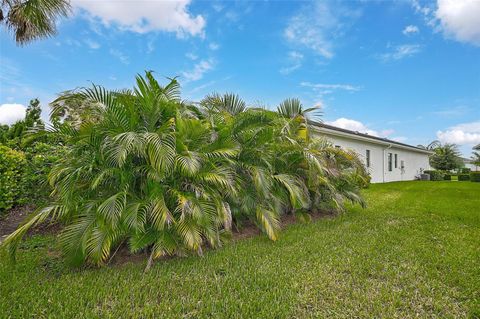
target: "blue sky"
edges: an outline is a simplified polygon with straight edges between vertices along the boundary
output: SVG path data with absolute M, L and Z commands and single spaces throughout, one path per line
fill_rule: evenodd
M 44 117 L 48 116 L 48 104 L 59 92 L 96 83 L 113 89 L 131 87 L 136 73 L 154 69 L 159 76 L 171 77 L 178 76 L 183 88 L 183 97 L 196 102 L 212 91 L 238 93 L 251 105 L 263 105 L 273 109 L 285 97 L 299 97 L 306 106 L 320 105 L 323 109 L 323 120 L 335 125 L 397 140 L 414 145 L 427 143 L 435 139 L 459 144 L 465 156 L 469 156 L 472 145 L 480 143 L 480 17 L 480 0 L 396 1 L 187 1 L 87 1 L 72 0 L 74 11 L 71 17 L 60 22 L 57 36 L 21 47 L 16 46 L 11 35 L 3 29 L 1 33 L 0 85 L 0 122 L 10 123 L 20 116 L 31 98 L 38 97 L 44 106 Z

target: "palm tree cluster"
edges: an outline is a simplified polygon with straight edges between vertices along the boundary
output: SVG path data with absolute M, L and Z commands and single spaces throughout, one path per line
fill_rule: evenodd
M 98 266 L 108 262 L 116 248 L 126 244 L 132 253 L 149 251 L 151 260 L 162 256 L 192 253 L 201 254 L 204 247 L 218 248 L 230 235 L 232 226 L 238 226 L 247 221 L 254 222 L 272 241 L 278 238 L 281 215 L 294 214 L 304 219 L 311 213 L 325 208 L 343 210 L 345 200 L 364 204 L 358 192 L 369 179 L 364 166 L 355 153 L 335 148 L 321 137 L 314 137 L 306 115 L 312 109 L 304 109 L 297 99 L 285 100 L 276 111 L 249 107 L 235 94 L 211 94 L 197 104 L 181 101 L 178 81 L 174 79 L 164 87 L 148 71 L 144 76 L 137 75 L 135 89 L 112 92 L 98 86 L 67 94 L 62 100 L 74 99 L 76 103 L 88 106 L 90 116 L 83 117 L 81 121 L 58 121 L 52 131 L 69 146 L 69 153 L 52 170 L 48 180 L 53 187 L 52 204 L 38 211 L 5 240 L 4 244 L 14 252 L 16 245 L 29 228 L 42 222 L 61 221 L 65 226 L 59 236 L 59 241 L 67 258 L 76 263 L 87 262 Z

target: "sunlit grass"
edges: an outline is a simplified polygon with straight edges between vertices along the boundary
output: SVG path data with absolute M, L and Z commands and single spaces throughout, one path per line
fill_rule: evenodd
M 177 258 L 156 263 L 149 273 L 143 274 L 144 262 L 100 269 L 74 270 L 66 268 L 57 256 L 52 237 L 38 236 L 27 240 L 19 251 L 17 267 L 13 270 L 5 260 L 0 261 L 0 317 L 40 317 L 78 318 L 82 317 L 229 318 L 253 318 L 384 317 L 389 318 L 430 317 L 480 317 L 480 183 L 462 182 L 405 182 L 374 185 L 364 192 L 369 206 L 366 210 L 356 207 L 336 218 L 322 219 L 312 223 L 292 225 L 282 232 L 279 242 L 273 242 L 262 236 L 231 243 L 220 250 L 206 252 L 204 257 Z

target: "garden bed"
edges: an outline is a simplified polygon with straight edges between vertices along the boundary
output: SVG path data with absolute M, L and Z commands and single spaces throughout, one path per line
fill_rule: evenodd
M 261 235 L 233 241 L 218 250 L 205 251 L 203 257 L 192 256 L 155 262 L 149 273 L 144 274 L 145 258 L 99 269 L 91 268 L 69 269 L 59 257 L 52 235 L 35 235 L 27 239 L 19 248 L 17 265 L 14 269 L 3 257 L 0 262 L 0 303 L 4 317 L 50 317 L 76 318 L 80 317 L 233 318 L 273 317 L 278 318 L 347 317 L 399 317 L 403 318 L 432 317 L 476 317 L 480 313 L 479 294 L 480 282 L 478 244 L 480 236 L 480 197 L 480 183 L 412 182 L 376 184 L 364 191 L 368 206 L 366 210 L 351 207 L 348 212 L 335 218 L 321 218 L 309 224 L 294 223 L 286 226 L 276 243 Z

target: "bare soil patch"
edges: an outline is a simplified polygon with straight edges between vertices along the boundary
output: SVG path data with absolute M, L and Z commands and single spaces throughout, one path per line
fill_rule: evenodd
M 13 208 L 4 216 L 0 217 L 0 242 L 6 237 L 17 229 L 25 220 L 36 208 L 34 205 L 25 205 L 23 206 L 17 206 Z M 60 230 L 61 226 L 57 224 L 44 223 L 33 228 L 26 235 L 42 234 L 49 234 L 56 233 Z
M 0 219 L 0 242 L 11 233 L 16 230 L 19 225 L 35 210 L 35 206 L 30 205 L 16 207 L 11 209 L 8 214 Z M 125 243 L 120 245 L 116 251 L 112 252 L 112 257 L 107 263 L 111 265 L 120 266 L 129 263 L 133 263 L 146 262 L 149 257 L 148 253 L 144 252 L 133 254 L 129 251 L 128 247 Z M 232 240 L 235 241 L 250 238 L 256 236 L 261 235 L 261 231 L 253 221 L 245 221 L 240 229 L 232 229 Z M 27 236 L 38 234 L 57 234 L 61 229 L 61 224 L 51 224 L 45 223 L 31 229 L 27 234 Z M 281 222 L 281 227 L 284 228 L 292 224 L 301 222 L 293 214 L 283 215 Z M 330 218 L 335 216 L 336 212 L 324 211 L 310 213 L 311 220 L 314 221 L 321 218 Z M 166 256 L 161 260 L 175 258 L 171 256 Z M 208 247 L 204 247 L 204 250 L 208 250 Z

